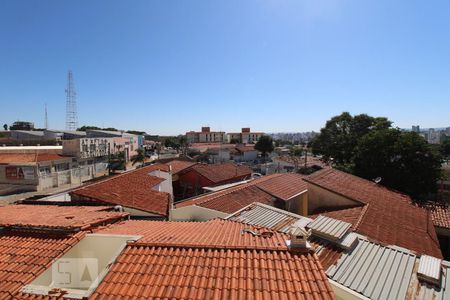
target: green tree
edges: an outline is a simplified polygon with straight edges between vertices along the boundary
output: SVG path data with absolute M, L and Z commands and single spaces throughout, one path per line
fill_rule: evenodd
M 8 129 L 8 125 L 6 124 L 4 124 L 3 127 L 6 132 Z
M 381 184 L 408 194 L 417 200 L 426 194 L 436 192 L 436 182 L 441 178 L 441 162 L 439 154 L 434 151 L 421 136 L 413 132 L 401 132 L 399 129 L 389 129 L 375 130 L 363 136 L 357 145 L 354 158 L 354 174 L 367 179 L 382 178 Z
M 296 147 L 291 150 L 293 151 L 291 151 L 293 156 L 302 156 L 303 152 L 303 149 L 299 147 Z
M 343 166 L 351 164 L 354 156 L 355 149 L 359 140 L 365 135 L 372 131 L 390 128 L 391 122 L 387 119 L 382 117 L 378 118 L 372 117 L 365 114 L 357 115 L 353 117 L 350 113 L 345 112 L 340 115 L 334 117 L 327 121 L 325 127 L 321 129 L 320 134 L 315 137 L 311 143 L 312 150 L 314 154 L 319 154 L 323 155 L 324 160 L 328 161 L 332 158 L 337 165 Z
M 445 138 L 447 139 L 444 139 L 441 145 L 440 150 L 443 157 L 449 158 L 450 156 L 450 140 L 449 138 Z
M 131 130 L 129 130 L 125 132 L 136 135 L 144 135 L 147 133 L 143 131 Z
M 112 171 L 121 170 L 125 170 L 126 168 L 126 164 L 125 153 L 126 152 L 122 151 L 115 154 L 110 155 L 109 162 L 109 168 L 110 172 Z
M 143 149 L 137 149 L 137 154 L 135 155 L 131 158 L 132 164 L 133 165 L 140 162 L 142 165 L 143 166 L 145 162 L 145 154 Z
M 101 128 L 100 127 L 92 126 L 87 126 L 85 125 L 77 129 L 79 131 L 96 130 L 101 130 Z
M 239 144 L 240 142 L 237 138 L 233 138 L 229 140 L 231 141 L 228 143 L 233 144 Z
M 265 161 L 267 153 L 271 153 L 274 149 L 273 141 L 271 137 L 267 135 L 263 135 L 263 137 L 262 135 L 256 144 L 255 144 L 254 148 L 262 153 L 263 158 L 264 160 Z

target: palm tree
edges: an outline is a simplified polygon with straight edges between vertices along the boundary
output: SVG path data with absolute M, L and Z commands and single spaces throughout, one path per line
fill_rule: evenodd
M 137 154 L 135 155 L 131 158 L 132 163 L 133 167 L 136 163 L 141 162 L 143 167 L 145 160 L 145 154 L 143 150 L 144 149 L 137 149 Z

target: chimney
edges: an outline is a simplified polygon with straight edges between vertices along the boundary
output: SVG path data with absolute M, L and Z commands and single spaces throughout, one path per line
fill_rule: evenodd
M 286 243 L 290 251 L 301 252 L 308 252 L 313 249 L 308 241 L 308 239 L 311 234 L 311 230 L 306 230 L 305 228 L 301 227 L 294 226 L 289 229 L 288 233 L 290 236 L 290 240 L 286 241 Z

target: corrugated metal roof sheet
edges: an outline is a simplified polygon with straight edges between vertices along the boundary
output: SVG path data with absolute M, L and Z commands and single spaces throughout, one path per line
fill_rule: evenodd
M 240 222 L 246 224 L 265 227 L 282 232 L 287 233 L 290 227 L 295 224 L 295 226 L 304 227 L 309 223 L 312 222 L 312 219 L 295 214 L 267 205 L 260 203 L 252 203 L 252 204 L 227 217 L 227 219 Z
M 428 300 L 426 299 L 441 300 L 450 299 L 450 274 L 449 270 L 450 266 L 449 262 L 445 261 L 442 264 L 442 275 L 440 283 L 440 286 L 428 284 L 421 283 L 415 273 L 410 283 L 410 289 L 406 297 L 408 299 Z M 418 267 L 416 263 L 416 270 Z
M 437 258 L 426 255 L 422 255 L 419 260 L 418 277 L 426 281 L 430 282 L 435 283 L 440 281 L 441 271 L 441 266 L 442 260 Z
M 320 215 L 311 223 L 307 226 L 314 232 L 312 233 L 325 238 L 332 240 L 338 240 L 342 238 L 346 233 L 351 226 L 351 224 L 349 223 L 334 219 Z
M 363 295 L 372 299 L 404 299 L 407 293 L 410 280 L 412 276 L 416 260 L 416 255 L 408 251 L 403 251 L 390 247 L 386 247 L 369 241 L 364 239 L 360 239 L 359 243 L 353 251 L 343 254 L 335 266 L 329 267 L 326 273 L 333 280 Z

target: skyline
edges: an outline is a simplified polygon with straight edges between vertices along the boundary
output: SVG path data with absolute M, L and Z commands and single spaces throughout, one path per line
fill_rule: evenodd
M 161 135 L 180 134 L 206 126 L 218 131 L 238 131 L 242 126 L 265 132 L 294 132 L 319 131 L 328 119 L 345 111 L 355 114 L 366 113 L 373 116 L 385 116 L 401 128 L 411 128 L 412 124 L 427 128 L 449 127 L 450 93 L 448 82 L 450 75 L 450 38 L 447 33 L 450 23 L 450 4 L 439 0 L 432 5 L 407 1 L 366 3 L 330 0 L 319 3 L 309 1 L 258 1 L 215 3 L 202 2 L 178 3 L 137 1 L 131 6 L 118 2 L 91 2 L 48 1 L 44 2 L 4 1 L 0 4 L 0 37 L 7 42 L 0 46 L 0 122 L 10 125 L 18 119 L 33 122 L 39 127 L 44 127 L 44 107 L 47 102 L 50 129 L 65 129 L 65 90 L 68 69 L 73 71 L 77 100 L 79 124 L 139 130 Z

